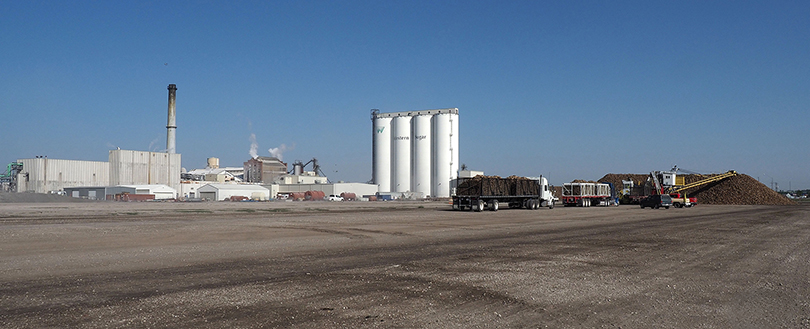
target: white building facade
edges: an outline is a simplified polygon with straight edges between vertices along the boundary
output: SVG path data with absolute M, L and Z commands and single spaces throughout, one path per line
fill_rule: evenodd
M 110 167 L 108 162 L 57 159 L 50 159 L 46 157 L 39 157 L 31 159 L 18 159 L 17 163 L 22 163 L 23 167 L 17 178 L 17 192 L 48 193 L 62 190 L 66 187 L 89 186 L 105 186 L 110 185 Z

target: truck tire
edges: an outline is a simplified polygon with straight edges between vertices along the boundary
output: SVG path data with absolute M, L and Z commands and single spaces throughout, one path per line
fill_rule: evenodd
M 475 207 L 475 211 L 478 212 L 479 212 L 483 211 L 485 204 L 483 200 L 478 200 L 477 206 Z
M 493 211 L 498 211 L 499 209 L 499 204 L 498 200 L 492 200 L 490 203 L 490 210 Z

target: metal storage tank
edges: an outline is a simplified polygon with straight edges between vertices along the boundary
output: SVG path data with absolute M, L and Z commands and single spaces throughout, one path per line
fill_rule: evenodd
M 411 123 L 412 117 L 408 115 L 397 116 L 393 120 L 393 137 L 392 146 L 393 152 L 392 180 L 391 184 L 394 192 L 404 192 L 411 191 Z
M 412 138 L 413 154 L 412 165 L 413 163 L 412 185 L 413 191 L 421 193 L 425 196 L 431 195 L 432 185 L 432 151 L 432 115 L 421 113 L 413 117 L 413 134 Z
M 210 168 L 216 169 L 219 168 L 219 158 L 213 157 L 209 157 L 207 160 L 207 167 Z
M 451 113 L 451 125 L 452 129 L 451 134 L 451 155 L 452 159 L 450 173 L 450 180 L 453 181 L 457 180 L 460 163 L 459 162 L 459 117 L 457 109 Z M 454 194 L 456 192 L 454 190 L 455 186 L 451 186 L 450 195 Z
M 373 164 L 372 173 L 374 184 L 378 185 L 380 191 L 391 191 L 391 139 L 392 133 L 391 131 L 392 117 L 380 117 L 378 112 L 372 112 L 373 128 L 373 137 L 372 141 L 373 145 Z
M 441 113 L 434 116 L 433 164 L 434 167 L 432 195 L 436 197 L 450 197 L 450 182 L 452 175 L 452 141 L 452 122 L 450 113 Z

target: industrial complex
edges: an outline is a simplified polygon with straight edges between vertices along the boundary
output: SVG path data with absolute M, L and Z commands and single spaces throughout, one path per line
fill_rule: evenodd
M 220 167 L 218 158 L 210 157 L 202 169 L 185 170 L 181 165 L 181 154 L 176 152 L 176 104 L 177 86 L 171 83 L 168 87 L 168 114 L 165 152 L 155 152 L 117 149 L 109 151 L 107 162 L 57 159 L 41 156 L 20 159 L 7 165 L 5 173 L 0 173 L 0 190 L 5 192 L 57 194 L 86 199 L 130 201 L 163 200 L 198 201 L 336 200 L 453 199 L 453 208 L 460 210 L 498 210 L 501 202 L 510 208 L 536 209 L 540 207 L 552 208 L 559 200 L 566 206 L 636 204 L 645 207 L 650 196 L 663 198 L 650 206 L 666 208 L 697 205 L 699 195 L 702 203 L 737 204 L 793 204 L 789 200 L 747 176 L 731 171 L 724 174 L 686 175 L 678 174 L 677 166 L 670 171 L 652 172 L 648 175 L 608 175 L 599 181 L 577 181 L 566 183 L 559 189 L 549 186 L 546 177 L 531 178 L 511 176 L 506 178 L 484 176 L 483 172 L 467 170 L 459 167 L 459 109 L 451 108 L 383 113 L 376 109 L 371 110 L 372 132 L 372 181 L 360 183 L 333 182 L 323 173 L 316 158 L 305 162 L 298 160 L 289 165 L 277 157 L 258 156 L 255 152 L 239 167 Z
M 0 180 L 4 192 L 58 194 L 87 199 L 132 201 L 155 200 L 217 201 L 226 200 L 248 200 L 263 201 L 275 199 L 316 200 L 332 196 L 349 195 L 351 200 L 446 198 L 452 194 L 459 167 L 458 137 L 458 108 L 388 113 L 372 110 L 373 147 L 372 152 L 373 182 L 363 183 L 332 182 L 321 171 L 316 158 L 304 163 L 298 160 L 290 165 L 275 157 L 254 156 L 244 162 L 242 167 L 220 167 L 218 157 L 209 158 L 204 168 L 185 171 L 181 165 L 182 159 L 176 148 L 176 108 L 177 86 L 171 83 L 168 88 L 167 146 L 165 152 L 155 152 L 117 149 L 109 151 L 108 162 L 58 159 L 49 159 L 46 155 L 20 159 L 8 165 Z

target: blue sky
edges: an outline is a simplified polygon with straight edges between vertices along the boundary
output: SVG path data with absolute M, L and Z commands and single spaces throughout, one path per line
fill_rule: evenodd
M 643 173 L 677 166 L 697 172 L 720 172 L 733 169 L 785 189 L 810 188 L 810 149 L 807 145 L 810 119 L 810 7 L 807 1 L 471 1 L 90 1 L 0 1 L 0 110 L 4 122 L 0 135 L 0 164 L 44 154 L 51 158 L 107 161 L 108 149 L 165 150 L 167 84 L 177 84 L 177 147 L 186 169 L 203 168 L 207 157 L 220 157 L 222 166 L 239 166 L 250 157 L 250 134 L 255 134 L 260 156 L 285 144 L 284 161 L 317 159 L 331 180 L 366 181 L 371 178 L 371 108 L 387 112 L 456 107 L 460 112 L 460 158 L 469 168 L 495 175 L 546 175 L 554 185 L 577 179 L 597 179 L 608 173 Z

